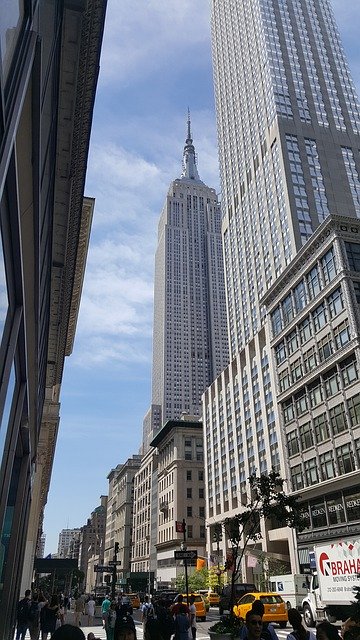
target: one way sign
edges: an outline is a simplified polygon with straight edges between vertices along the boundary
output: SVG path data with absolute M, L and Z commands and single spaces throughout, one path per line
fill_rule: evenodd
M 197 558 L 197 550 L 193 550 L 185 551 L 181 550 L 179 551 L 175 551 L 175 560 L 196 560 Z

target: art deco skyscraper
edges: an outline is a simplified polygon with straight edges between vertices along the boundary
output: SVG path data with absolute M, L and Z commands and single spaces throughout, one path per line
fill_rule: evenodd
M 228 348 L 220 207 L 215 190 L 205 185 L 199 176 L 188 115 L 187 132 L 183 155 L 182 175 L 171 183 L 158 225 L 158 243 L 155 260 L 152 395 L 152 403 L 143 423 L 142 461 L 140 469 L 135 478 L 132 570 L 147 571 L 159 568 L 157 555 L 162 543 L 168 551 L 179 544 L 174 530 L 172 514 L 176 513 L 177 495 L 184 488 L 177 486 L 177 473 L 172 473 L 171 498 L 166 515 L 159 513 L 157 463 L 155 449 L 149 445 L 166 421 L 193 416 L 201 418 L 201 395 L 229 361 Z M 199 514 L 196 529 L 199 533 L 199 522 L 204 523 L 202 487 L 194 484 L 193 506 Z M 193 458 L 190 450 L 182 454 L 178 439 L 176 446 L 169 447 L 169 458 L 177 465 Z M 194 460 L 197 464 L 203 460 L 202 432 L 187 439 L 183 446 L 194 443 Z M 172 560 L 166 559 L 167 568 L 176 563 Z M 183 438 L 186 431 L 186 424 L 184 419 L 184 430 L 180 429 Z M 188 492 L 193 484 L 188 477 Z M 159 479 L 164 487 L 164 479 Z
M 183 155 L 183 168 L 181 176 L 171 183 L 159 221 L 158 232 L 158 243 L 155 261 L 152 391 L 152 407 L 144 422 L 144 440 L 169 419 L 177 419 L 184 412 L 194 416 L 201 416 L 201 395 L 228 362 L 228 349 L 223 261 L 221 238 L 220 208 L 215 190 L 205 185 L 199 178 L 194 147 L 188 118 L 186 139 Z
M 352 82 L 329 0 L 212 0 L 213 59 L 220 159 L 226 274 L 230 330 L 230 354 L 235 355 L 261 327 L 264 315 L 259 303 L 262 294 L 329 213 L 360 216 L 360 182 L 359 178 L 360 118 L 359 102 Z
M 359 391 L 359 339 L 355 283 L 340 283 L 335 277 L 344 272 L 345 240 L 352 245 L 348 221 L 360 217 L 360 106 L 350 75 L 329 0 L 212 0 L 212 37 L 215 91 L 220 160 L 225 273 L 231 363 L 205 393 L 203 410 L 206 439 L 206 468 L 208 532 L 210 546 L 212 525 L 235 513 L 247 500 L 247 477 L 254 472 L 267 472 L 273 467 L 289 480 L 289 489 L 298 490 L 309 506 L 309 528 L 317 529 L 311 511 L 323 510 L 327 537 L 333 534 L 330 511 L 315 498 L 336 490 L 336 500 L 345 505 L 344 485 L 349 489 L 358 480 L 360 465 L 355 443 L 359 419 L 352 406 Z M 262 550 L 296 572 L 300 563 L 290 533 L 272 523 L 262 523 Z M 344 216 L 344 238 L 331 242 L 332 224 L 338 224 L 339 216 Z M 331 213 L 336 216 L 323 236 L 318 228 Z M 342 447 L 346 444 L 351 465 L 344 465 Z M 317 425 L 321 416 L 328 428 L 321 435 Z M 342 372 L 355 367 L 351 384 Z M 333 312 L 332 296 L 340 298 L 341 302 Z M 306 566 L 311 547 L 302 548 Z M 335 464 L 329 471 L 325 464 L 329 457 Z M 324 532 L 315 531 L 313 539 L 320 539 Z M 265 301 L 271 315 L 267 323 Z M 321 323 L 316 319 L 323 304 Z M 304 333 L 300 322 L 307 324 L 308 331 Z M 335 387 L 327 382 L 334 375 Z

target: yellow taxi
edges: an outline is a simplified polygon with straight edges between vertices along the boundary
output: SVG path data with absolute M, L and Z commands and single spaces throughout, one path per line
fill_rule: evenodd
M 202 597 L 205 603 L 206 612 L 208 612 L 210 608 L 210 604 L 208 598 L 208 591 L 206 590 L 201 590 L 201 588 L 198 592 Z
M 220 601 L 220 595 L 215 592 L 209 592 L 208 595 L 208 599 L 210 606 L 218 606 Z
M 196 619 L 200 621 L 206 621 L 206 610 L 205 603 L 201 594 L 199 593 L 189 593 L 189 599 L 191 595 L 195 597 L 195 601 L 194 603 L 196 611 Z M 183 603 L 187 605 L 188 606 L 187 598 L 186 594 L 182 594 L 183 596 Z
M 254 602 L 258 600 L 264 604 L 264 610 L 263 621 L 268 622 L 273 622 L 278 623 L 281 628 L 285 628 L 288 620 L 288 616 L 286 604 L 280 595 L 276 593 L 256 592 L 252 593 L 248 593 L 241 597 L 233 608 L 234 613 L 238 617 L 245 619 L 247 613 L 252 607 Z
M 140 607 L 140 598 L 138 593 L 129 593 L 125 595 L 130 599 L 130 603 L 133 608 L 135 609 L 139 609 Z

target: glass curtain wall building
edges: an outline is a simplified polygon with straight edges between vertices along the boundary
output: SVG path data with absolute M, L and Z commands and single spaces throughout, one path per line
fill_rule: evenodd
M 43 513 L 46 503 L 59 424 L 59 400 L 65 356 L 71 354 L 81 292 L 94 204 L 93 199 L 84 199 L 85 174 L 106 4 L 106 0 L 92 0 L 68 2 L 51 0 L 22 0 L 0 3 L 0 266 L 0 597 L 0 638 L 13 637 L 17 603 L 20 592 L 31 586 L 35 554 L 41 540 Z
M 329 0 L 212 0 L 212 46 L 222 194 L 222 226 L 231 364 L 204 395 L 204 421 L 207 438 L 208 517 L 211 524 L 232 513 L 246 500 L 246 477 L 253 471 L 267 471 L 273 466 L 287 476 L 277 403 L 278 383 L 270 352 L 266 326 L 266 309 L 261 299 L 322 222 L 332 213 L 356 218 L 359 214 L 360 172 L 360 119 L 359 104 Z M 283 562 L 297 563 L 291 548 L 291 541 L 264 530 L 263 547 Z M 284 307 L 284 314 L 293 312 L 290 303 Z

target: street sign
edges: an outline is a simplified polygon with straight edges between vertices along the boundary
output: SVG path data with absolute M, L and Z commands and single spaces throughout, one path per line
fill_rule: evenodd
M 108 564 L 111 566 L 117 565 L 121 565 L 121 561 L 120 560 L 116 561 L 110 561 L 112 560 L 108 561 Z
M 94 567 L 94 571 L 97 572 L 112 573 L 114 567 L 102 565 L 95 565 Z
M 185 551 L 181 550 L 179 551 L 175 551 L 175 555 L 174 556 L 175 560 L 196 560 L 197 558 L 197 550 L 193 550 Z

